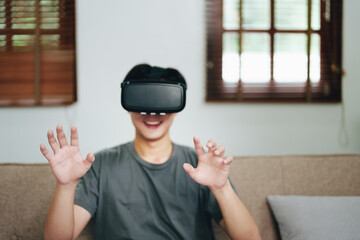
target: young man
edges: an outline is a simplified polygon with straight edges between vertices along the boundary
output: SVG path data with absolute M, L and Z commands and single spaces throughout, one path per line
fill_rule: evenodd
M 223 227 L 232 239 L 261 239 L 257 227 L 252 217 L 234 191 L 228 179 L 232 156 L 224 157 L 225 148 L 217 145 L 214 140 L 209 140 L 206 145 L 209 151 L 205 151 L 198 137 L 193 138 L 195 150 L 175 144 L 170 139 L 169 130 L 178 110 L 165 114 L 147 114 L 136 112 L 128 112 L 135 128 L 135 139 L 131 142 L 109 149 L 104 150 L 94 155 L 90 152 L 84 160 L 80 154 L 77 127 L 71 127 L 71 137 L 69 146 L 61 125 L 56 126 L 57 142 L 52 131 L 48 131 L 48 140 L 54 154 L 50 153 L 42 143 L 40 147 L 41 151 L 48 161 L 57 180 L 56 190 L 47 217 L 44 235 L 45 239 L 76 239 L 92 217 L 94 220 L 94 239 L 214 239 L 211 223 L 212 218 Z M 187 85 L 181 74 L 175 69 L 164 69 L 147 65 L 137 65 L 129 72 L 124 81 L 129 84 L 136 82 L 145 83 L 149 80 L 155 88 L 162 85 L 162 81 L 172 84 Z M 151 96 L 150 101 L 158 96 Z M 139 103 L 147 105 L 147 101 Z M 145 90 L 142 94 L 149 94 Z

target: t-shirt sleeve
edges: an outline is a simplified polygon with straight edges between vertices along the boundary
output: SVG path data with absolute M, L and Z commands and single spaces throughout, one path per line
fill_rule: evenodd
M 79 181 L 76 188 L 75 195 L 74 204 L 82 207 L 85 209 L 94 217 L 97 208 L 99 192 L 99 164 L 101 158 L 99 154 L 95 154 L 95 160 L 91 167 L 88 171 Z

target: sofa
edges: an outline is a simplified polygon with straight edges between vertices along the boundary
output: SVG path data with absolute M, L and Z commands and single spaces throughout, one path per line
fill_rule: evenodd
M 269 204 L 268 196 L 297 196 L 360 196 L 360 154 L 352 155 L 304 155 L 282 156 L 263 156 L 235 157 L 231 167 L 230 177 L 240 197 L 251 213 L 257 223 L 263 240 L 271 240 L 280 239 L 281 232 L 275 215 Z M 45 220 L 55 187 L 55 179 L 48 164 L 9 164 L 1 163 L 0 168 L 0 239 L 42 239 Z M 92 223 L 90 223 L 79 237 L 79 239 L 92 239 L 91 234 Z M 225 233 L 215 224 L 216 239 L 228 239 Z M 298 221 L 294 221 L 289 223 L 295 226 Z

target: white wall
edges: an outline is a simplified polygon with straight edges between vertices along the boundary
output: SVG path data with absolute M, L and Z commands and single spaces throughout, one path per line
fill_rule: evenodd
M 341 122 L 342 104 L 210 104 L 204 102 L 205 92 L 205 21 L 204 8 L 205 0 L 151 0 L 136 0 L 132 1 L 118 0 L 77 0 L 78 100 L 74 105 L 67 107 L 0 108 L 0 162 L 46 162 L 39 150 L 39 143 L 47 143 L 46 132 L 60 123 L 67 129 L 74 124 L 79 128 L 81 153 L 93 152 L 131 140 L 135 134 L 128 114 L 120 105 L 120 83 L 129 69 L 136 64 L 146 62 L 154 65 L 178 68 L 188 81 L 188 99 L 186 109 L 176 117 L 171 133 L 173 141 L 186 145 L 192 145 L 192 136 L 198 135 L 203 142 L 210 138 L 215 139 L 218 143 L 226 146 L 228 154 L 237 155 L 319 154 L 328 153 L 360 153 L 360 83 L 359 79 L 360 31 L 358 26 L 360 1 L 344 0 L 343 66 L 347 74 L 343 79 L 343 102 L 345 119 L 343 129 Z

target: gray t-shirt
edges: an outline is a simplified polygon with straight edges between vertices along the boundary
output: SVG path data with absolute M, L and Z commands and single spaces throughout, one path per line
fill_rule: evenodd
M 212 217 L 217 223 L 223 218 L 218 203 L 208 187 L 200 185 L 191 179 L 182 166 L 186 162 L 196 167 L 198 159 L 195 151 L 191 148 L 173 144 L 173 153 L 166 163 L 155 165 L 144 161 L 135 151 L 133 142 L 130 142 L 95 154 L 95 161 L 91 168 L 79 182 L 77 186 L 74 203 L 88 210 L 94 219 L 94 239 L 214 239 L 211 221 Z

